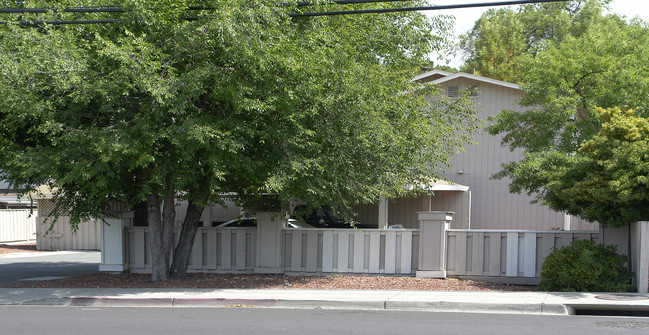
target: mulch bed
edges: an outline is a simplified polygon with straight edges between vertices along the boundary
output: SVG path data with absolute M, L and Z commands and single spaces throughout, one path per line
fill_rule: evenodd
M 21 252 L 42 252 L 37 250 L 36 249 L 36 244 L 0 244 L 0 255 Z
M 102 273 L 90 275 L 46 281 L 33 282 L 11 287 L 32 288 L 155 288 L 220 289 L 329 289 L 394 290 L 423 290 L 446 291 L 537 291 L 537 286 L 524 286 L 477 282 L 468 280 L 423 278 L 396 276 L 350 275 L 304 276 L 274 275 L 244 274 L 239 275 L 229 274 L 216 274 L 194 273 L 190 274 L 184 279 L 171 279 L 167 281 L 151 282 L 148 274 L 110 274 Z

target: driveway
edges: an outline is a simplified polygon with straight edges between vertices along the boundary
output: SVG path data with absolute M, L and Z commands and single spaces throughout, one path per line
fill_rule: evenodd
M 69 277 L 95 273 L 99 272 L 98 268 L 102 254 L 98 251 L 56 251 L 58 252 L 36 253 L 21 253 L 2 255 L 0 257 L 0 287 L 5 287 L 10 285 L 23 284 L 30 281 L 54 279 L 64 277 Z

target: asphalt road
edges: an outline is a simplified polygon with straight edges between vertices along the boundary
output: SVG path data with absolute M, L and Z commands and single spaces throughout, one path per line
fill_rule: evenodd
M 0 256 L 0 287 L 4 287 L 32 280 L 52 279 L 58 277 L 69 277 L 93 273 L 97 273 L 101 257 L 100 251 L 60 251 L 60 252 L 11 254 Z
M 513 315 L 491 314 L 376 311 L 271 309 L 255 308 L 96 308 L 29 306 L 0 306 L 0 323 L 4 334 L 94 334 L 265 334 L 307 334 L 311 335 L 328 334 L 410 334 L 496 334 L 501 335 L 546 334 L 646 334 L 649 330 L 649 320 L 645 318 L 615 317 Z

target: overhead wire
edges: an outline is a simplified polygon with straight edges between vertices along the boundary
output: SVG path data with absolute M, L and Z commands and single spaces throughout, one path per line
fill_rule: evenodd
M 514 5 L 555 2 L 564 2 L 569 0 L 518 0 L 514 1 L 506 1 L 488 2 L 480 3 L 460 4 L 429 6 L 384 8 L 372 9 L 347 10 L 319 12 L 295 13 L 289 13 L 288 16 L 295 17 L 305 17 L 323 16 L 344 15 L 365 14 L 374 13 L 386 13 L 397 12 L 418 11 L 442 10 L 455 9 L 485 7 L 490 7 Z
M 511 0 L 509 1 L 499 1 L 428 6 L 377 8 L 347 10 L 297 13 L 288 13 L 288 17 L 310 17 L 344 15 L 371 14 L 418 11 L 426 11 L 471 8 L 482 7 L 491 7 L 554 2 L 564 2 L 569 0 Z M 82 13 L 121 13 L 130 11 L 132 10 L 118 6 L 81 6 L 61 9 L 49 8 L 0 8 L 0 14 L 9 14 L 24 13 L 34 14 L 51 12 Z M 77 24 L 103 24 L 116 23 L 122 21 L 119 19 L 105 19 L 101 20 L 42 20 L 16 21 L 21 25 L 40 25 L 45 24 L 54 25 Z M 332 4 L 342 5 L 355 4 L 383 3 L 390 2 L 410 2 L 414 0 L 334 0 Z M 306 2 L 298 2 L 294 4 L 286 3 L 281 3 L 278 5 L 285 6 L 294 5 L 300 7 L 320 5 L 320 3 Z M 199 6 L 189 6 L 187 10 L 210 10 L 215 8 Z M 193 21 L 201 19 L 198 17 L 186 17 L 185 20 Z M 6 21 L 0 21 L 0 24 L 6 24 Z

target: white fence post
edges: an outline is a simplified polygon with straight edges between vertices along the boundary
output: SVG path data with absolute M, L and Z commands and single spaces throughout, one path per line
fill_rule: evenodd
M 438 211 L 431 211 L 429 212 L 418 212 L 418 218 L 420 225 L 419 251 L 418 268 L 415 275 L 418 277 L 446 278 L 446 231 L 452 218 L 452 212 Z
M 275 274 L 284 273 L 283 254 L 283 236 L 282 229 L 284 225 L 283 216 L 279 213 L 257 212 L 256 217 L 258 222 L 257 227 L 257 257 L 256 266 L 254 270 L 255 273 L 262 273 Z
M 135 212 L 128 212 L 119 216 L 119 218 L 107 218 L 103 219 L 109 224 L 107 224 L 100 220 L 101 228 L 101 263 L 99 266 L 99 271 L 118 272 L 124 272 L 127 268 L 125 255 L 124 236 L 124 223 L 133 218 Z
M 639 221 L 631 224 L 632 235 L 633 237 L 631 261 L 633 264 L 633 269 L 635 273 L 635 280 L 637 287 L 639 293 L 648 293 L 649 289 L 649 221 Z

